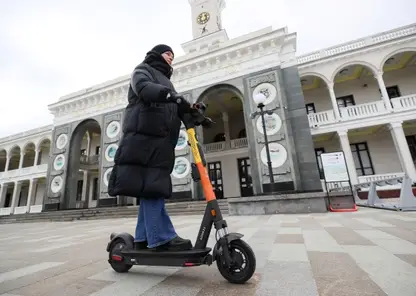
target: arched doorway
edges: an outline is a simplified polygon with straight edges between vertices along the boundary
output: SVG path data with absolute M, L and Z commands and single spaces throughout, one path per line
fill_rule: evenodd
M 203 102 L 207 105 L 206 116 L 212 118 L 215 123 L 211 128 L 201 128 L 202 134 L 200 138 L 203 145 L 207 161 L 207 168 L 213 187 L 216 192 L 217 198 L 222 198 L 253 195 L 251 171 L 251 165 L 248 148 L 248 142 L 245 131 L 246 125 L 243 103 L 243 96 L 237 88 L 231 85 L 226 84 L 222 84 L 211 87 L 203 92 L 197 101 Z
M 36 151 L 36 147 L 34 143 L 32 142 L 28 142 L 23 148 L 23 154 L 24 152 L 23 159 L 22 168 L 30 167 L 36 165 L 35 163 Z
M 7 151 L 4 149 L 0 149 L 0 172 L 4 172 L 6 168 L 7 158 Z
M 381 66 L 383 74 L 383 79 L 386 89 L 387 95 L 392 105 L 395 110 L 403 110 L 413 108 L 415 107 L 414 97 L 415 93 L 414 88 L 408 86 L 413 85 L 416 77 L 416 48 L 407 48 L 398 51 L 392 52 L 383 59 Z
M 8 169 L 5 171 L 9 171 L 19 169 L 19 168 L 21 161 L 21 150 L 20 146 L 16 145 L 11 149 L 10 149 L 7 156 L 9 159 Z
M 99 196 L 99 185 L 100 167 L 99 162 L 101 150 L 101 126 L 95 119 L 89 119 L 80 123 L 75 129 L 72 135 L 69 148 L 69 154 L 67 172 L 67 177 L 64 201 L 64 209 L 83 208 L 95 207 Z
M 331 78 L 335 99 L 335 108 L 343 120 L 352 120 L 364 117 L 372 116 L 376 116 L 387 113 L 391 107 L 390 102 L 382 100 L 381 85 L 377 78 L 377 70 L 375 66 L 366 62 L 360 61 L 362 62 L 353 62 L 342 66 L 335 70 Z

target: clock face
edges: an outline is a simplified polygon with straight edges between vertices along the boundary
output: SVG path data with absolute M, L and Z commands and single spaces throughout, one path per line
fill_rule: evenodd
M 210 18 L 210 14 L 207 12 L 203 12 L 199 14 L 197 18 L 197 23 L 202 25 L 208 22 Z

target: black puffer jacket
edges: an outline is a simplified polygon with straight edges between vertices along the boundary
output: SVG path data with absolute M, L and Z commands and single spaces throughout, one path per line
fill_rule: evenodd
M 123 135 L 114 159 L 115 164 L 109 179 L 108 192 L 110 196 L 120 195 L 141 198 L 169 198 L 172 192 L 171 173 L 173 169 L 175 158 L 175 147 L 178 139 L 181 123 L 178 113 L 178 106 L 166 99 L 168 93 L 176 93 L 173 85 L 170 80 L 172 69 L 159 53 L 149 52 L 143 63 L 137 66 L 132 74 L 128 95 L 128 106 L 126 107 L 123 125 Z

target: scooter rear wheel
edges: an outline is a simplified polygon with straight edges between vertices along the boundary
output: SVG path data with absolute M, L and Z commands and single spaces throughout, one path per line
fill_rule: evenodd
M 256 266 L 256 260 L 255 255 L 251 247 L 247 243 L 240 239 L 231 242 L 229 248 L 230 255 L 234 263 L 230 266 L 228 266 L 225 260 L 224 255 L 220 255 L 216 258 L 217 266 L 222 276 L 227 280 L 232 283 L 238 284 L 242 284 L 249 280 L 255 272 Z
M 121 251 L 126 248 L 126 243 L 121 239 L 117 239 L 117 240 L 113 242 L 111 248 L 109 252 L 109 262 L 111 266 L 116 272 L 121 273 L 125 273 L 129 271 L 132 267 L 134 265 L 128 264 L 127 264 L 123 261 L 117 261 L 113 259 L 113 256 L 118 256 L 122 259 Z

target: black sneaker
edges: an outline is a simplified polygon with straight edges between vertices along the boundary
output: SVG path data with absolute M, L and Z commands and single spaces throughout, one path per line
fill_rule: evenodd
M 188 239 L 184 239 L 178 236 L 169 242 L 163 245 L 159 246 L 154 249 L 157 251 L 184 251 L 191 250 L 193 247 L 191 241 Z
M 134 242 L 134 249 L 137 250 L 145 250 L 149 248 L 147 248 L 148 242 L 146 241 L 142 242 Z

